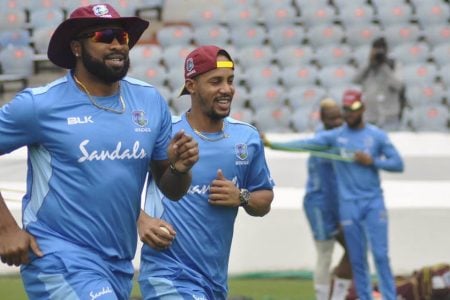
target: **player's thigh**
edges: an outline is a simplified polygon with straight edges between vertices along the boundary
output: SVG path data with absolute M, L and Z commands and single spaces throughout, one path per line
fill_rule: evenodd
M 25 266 L 21 269 L 21 274 L 25 289 L 29 298 L 42 300 L 47 299 L 79 300 L 86 299 L 111 300 L 124 299 L 128 298 L 128 295 L 117 296 L 117 295 L 108 277 L 100 271 L 90 270 L 85 268 L 76 270 L 72 268 L 68 268 L 62 259 L 56 255 L 49 254 L 41 258 L 33 260 L 29 265 Z
M 142 297 L 143 300 L 210 300 L 207 294 L 202 288 L 191 283 L 186 281 L 181 282 L 168 280 L 168 279 L 157 277 L 149 277 L 145 278 L 139 278 L 139 284 Z

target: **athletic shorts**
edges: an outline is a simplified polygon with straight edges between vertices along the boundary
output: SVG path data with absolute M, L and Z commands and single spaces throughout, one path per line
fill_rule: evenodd
M 338 205 L 330 205 L 316 199 L 305 197 L 303 207 L 311 229 L 314 239 L 319 241 L 333 239 L 337 233 L 339 229 L 339 210 Z
M 140 276 L 139 281 L 142 298 L 144 300 L 216 300 L 226 300 L 226 295 L 222 293 L 215 293 L 206 287 L 202 287 L 189 281 L 179 281 L 181 280 L 172 281 L 168 279 L 159 277 L 145 277 Z
M 21 274 L 25 289 L 29 299 L 38 300 L 50 299 L 79 300 L 91 299 L 102 300 L 129 300 L 132 287 L 132 279 L 134 274 L 132 263 L 128 261 L 106 261 L 99 256 L 90 252 L 77 250 L 58 252 L 47 254 L 40 258 L 34 256 L 30 263 L 21 267 Z

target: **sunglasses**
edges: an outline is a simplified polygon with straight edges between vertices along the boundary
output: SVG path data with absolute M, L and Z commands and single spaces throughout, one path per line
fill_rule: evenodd
M 129 43 L 129 36 L 128 32 L 127 32 L 122 29 L 104 29 L 102 30 L 83 34 L 78 36 L 79 39 L 87 38 L 91 38 L 92 41 L 98 43 L 104 43 L 108 44 L 112 43 L 115 38 L 118 42 L 123 45 Z

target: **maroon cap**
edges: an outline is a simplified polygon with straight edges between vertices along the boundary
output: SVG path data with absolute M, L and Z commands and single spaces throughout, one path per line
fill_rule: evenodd
M 113 23 L 117 23 L 123 26 L 124 30 L 128 32 L 129 36 L 129 48 L 131 49 L 137 42 L 142 34 L 148 26 L 149 22 L 138 17 L 121 17 L 115 9 L 110 5 L 105 3 L 103 4 L 94 4 L 77 8 L 70 14 L 69 18 L 61 23 L 54 32 L 50 40 L 47 54 L 50 61 L 59 66 L 68 69 L 72 69 L 75 65 L 76 59 L 71 50 L 70 45 L 71 40 L 84 29 L 95 26 L 105 25 Z
M 349 109 L 353 111 L 359 110 L 363 105 L 362 98 L 362 94 L 360 91 L 354 90 L 346 90 L 343 95 L 342 103 L 344 108 Z
M 227 51 L 216 46 L 212 45 L 207 45 L 205 46 L 201 46 L 192 51 L 190 54 L 188 54 L 185 60 L 184 71 L 184 75 L 185 79 L 191 79 L 197 76 L 217 68 L 229 68 L 234 69 L 234 64 L 230 56 Z M 221 54 L 225 55 L 230 61 L 217 61 L 217 56 Z M 184 85 L 180 95 L 190 94 L 189 93 Z

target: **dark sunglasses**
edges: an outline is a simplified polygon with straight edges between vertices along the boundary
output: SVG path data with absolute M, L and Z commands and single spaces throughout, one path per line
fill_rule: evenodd
M 104 43 L 111 44 L 115 38 L 118 42 L 123 45 L 124 44 L 128 44 L 129 42 L 129 36 L 128 32 L 127 32 L 122 29 L 104 29 L 102 30 L 83 34 L 78 36 L 78 39 L 89 38 L 94 42 L 99 43 Z

